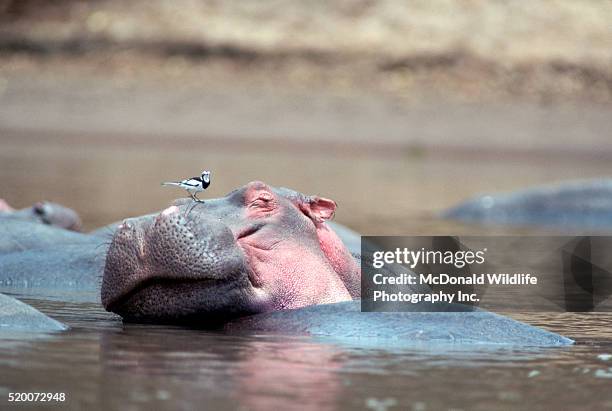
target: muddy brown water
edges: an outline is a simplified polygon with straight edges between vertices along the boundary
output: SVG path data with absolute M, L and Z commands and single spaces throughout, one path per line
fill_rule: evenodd
M 579 344 L 568 348 L 542 349 L 463 347 L 407 347 L 385 342 L 350 344 L 331 340 L 273 335 L 226 335 L 222 333 L 177 327 L 123 324 L 96 304 L 75 302 L 67 303 L 44 297 L 31 298 L 11 290 L 42 311 L 72 326 L 68 332 L 41 336 L 10 335 L 0 338 L 0 409 L 18 408 L 6 401 L 9 392 L 66 392 L 66 402 L 35 405 L 47 409 L 242 409 L 267 410 L 271 409 L 474 410 L 538 409 L 589 410 L 612 408 L 612 358 L 612 334 L 609 313 L 511 313 L 514 318 L 575 338 Z M 43 199 L 57 201 L 77 209 L 90 229 L 125 217 L 159 210 L 182 192 L 158 186 L 161 181 L 189 176 L 204 166 L 214 170 L 213 183 L 206 196 L 219 196 L 253 179 L 333 198 L 339 203 L 337 220 L 367 234 L 516 234 L 534 230 L 470 226 L 436 219 L 435 212 L 480 192 L 508 190 L 547 182 L 606 175 L 608 162 L 561 158 L 498 158 L 405 152 L 390 155 L 361 153 L 341 149 L 302 150 L 263 144 L 259 147 L 225 143 L 216 139 L 214 143 L 165 145 L 142 141 L 125 144 L 112 136 L 99 136 L 86 141 L 55 136 L 20 137 L 4 133 L 0 153 L 1 195 L 18 207 Z M 34 409 L 34 403 L 21 404 L 20 409 Z

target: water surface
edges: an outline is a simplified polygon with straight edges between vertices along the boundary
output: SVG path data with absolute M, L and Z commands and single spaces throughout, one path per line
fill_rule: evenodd
M 610 314 L 582 313 L 510 313 L 515 318 L 565 335 L 578 341 L 573 347 L 540 349 L 497 347 L 404 347 L 382 341 L 345 344 L 338 341 L 276 335 L 226 335 L 220 332 L 165 326 L 125 324 L 95 303 L 86 302 L 92 296 L 68 295 L 69 303 L 42 294 L 33 298 L 16 290 L 5 290 L 72 327 L 68 332 L 38 336 L 3 335 L 0 341 L 0 409 L 9 408 L 4 400 L 9 392 L 66 392 L 66 403 L 40 405 L 50 409 L 249 409 L 260 410 L 393 409 L 412 410 L 601 409 L 612 408 L 612 358 L 612 335 Z M 190 175 L 205 165 L 216 173 L 208 196 L 222 195 L 253 178 L 338 200 L 337 220 L 367 234 L 517 234 L 531 230 L 469 226 L 435 219 L 435 212 L 476 193 L 498 191 L 571 178 L 600 176 L 606 172 L 606 163 L 547 159 L 540 161 L 515 159 L 502 162 L 486 158 L 435 158 L 422 153 L 406 152 L 387 157 L 355 153 L 303 151 L 261 146 L 244 151 L 218 142 L 203 149 L 178 148 L 152 144 L 58 144 L 57 140 L 6 138 L 0 152 L 0 174 L 3 182 L 2 194 L 19 207 L 44 198 L 67 204 L 81 213 L 89 229 L 123 218 L 161 209 L 182 192 L 158 187 L 161 181 Z M 31 403 L 20 408 L 31 409 Z

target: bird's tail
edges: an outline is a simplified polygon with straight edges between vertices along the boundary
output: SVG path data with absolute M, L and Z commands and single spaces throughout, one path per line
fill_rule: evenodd
M 165 186 L 180 186 L 180 182 L 164 182 L 160 185 Z

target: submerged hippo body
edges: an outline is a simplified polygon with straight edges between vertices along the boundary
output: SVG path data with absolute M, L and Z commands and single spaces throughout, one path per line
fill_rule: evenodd
M 8 331 L 12 332 L 16 331 L 23 332 L 39 332 L 58 331 L 67 330 L 66 326 L 53 319 L 50 318 L 26 304 L 4 294 L 0 294 L 0 332 L 5 333 Z
M 565 229 L 612 230 L 612 180 L 606 179 L 567 182 L 562 184 L 532 188 L 506 194 L 484 195 L 467 201 L 444 212 L 442 217 L 469 222 L 473 222 L 485 224 L 510 224 L 515 225 L 552 227 Z
M 0 218 L 0 229 L 2 233 L 0 237 L 0 255 L 27 250 L 42 249 L 59 245 L 70 244 L 81 244 L 96 241 L 88 235 L 51 226 L 28 220 L 24 220 L 12 218 Z
M 53 295 L 54 291 L 61 291 L 64 296 L 66 291 L 90 291 L 90 300 L 99 301 L 98 295 L 105 260 L 108 238 L 92 236 L 28 220 L 9 218 L 0 218 L 0 285 L 0 289 L 16 291 L 23 295 L 36 295 L 43 288 L 46 295 Z
M 386 340 L 391 344 L 412 345 L 429 344 L 503 344 L 529 346 L 562 346 L 574 344 L 571 339 L 525 324 L 503 316 L 468 306 L 456 304 L 438 304 L 434 307 L 427 304 L 410 304 L 411 312 L 360 312 L 360 302 L 353 301 L 326 305 L 313 306 L 294 310 L 286 310 L 245 317 L 229 323 L 225 326 L 226 330 L 233 333 L 243 331 L 304 335 L 337 339 L 343 343 L 367 342 L 373 340 L 380 345 L 381 339 Z
M 46 296 L 60 295 L 65 296 L 67 291 L 89 292 L 91 302 L 99 302 L 99 292 L 105 259 L 104 250 L 105 245 L 92 242 L 81 244 L 70 244 L 60 245 L 43 249 L 34 249 L 0 255 L 0 289 L 16 290 L 23 295 L 38 295 L 43 291 Z

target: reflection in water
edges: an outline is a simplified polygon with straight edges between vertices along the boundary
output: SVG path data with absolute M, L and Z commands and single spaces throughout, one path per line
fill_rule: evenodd
M 255 342 L 251 344 L 238 371 L 238 387 L 240 402 L 252 410 L 287 409 L 330 410 L 335 409 L 337 399 L 343 390 L 340 377 L 337 372 L 343 366 L 342 351 L 333 346 L 297 341 L 287 341 L 282 338 L 271 342 Z M 287 392 L 286 387 L 291 387 L 291 391 Z M 289 408 L 286 404 L 293 404 Z

